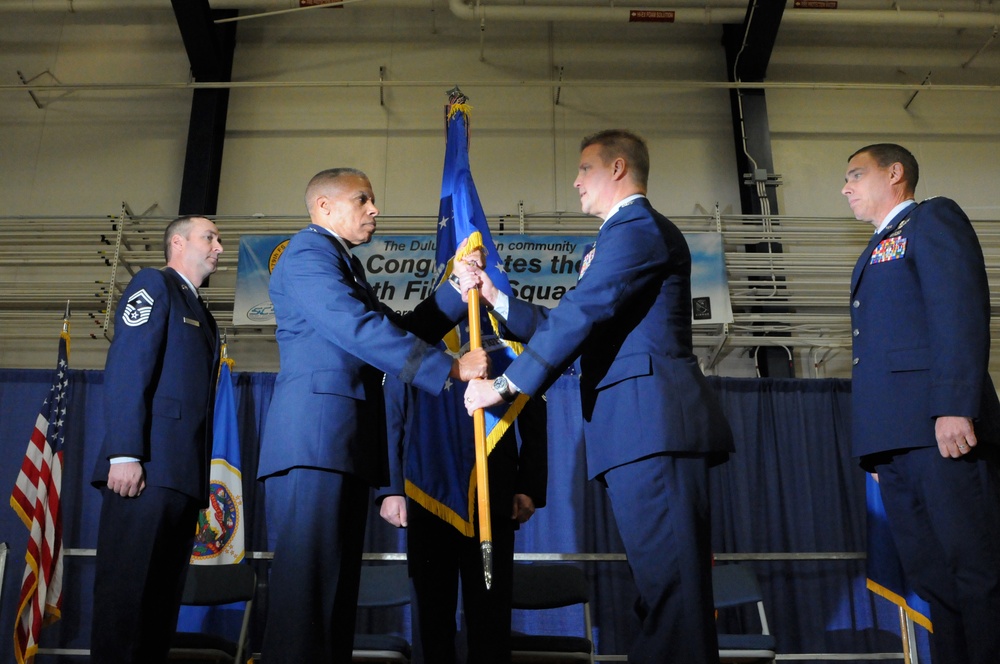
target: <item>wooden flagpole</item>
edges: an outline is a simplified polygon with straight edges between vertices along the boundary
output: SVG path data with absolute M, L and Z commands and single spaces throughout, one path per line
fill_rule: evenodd
M 485 584 L 487 589 L 491 589 L 492 575 L 492 537 L 486 440 L 485 410 L 481 408 L 474 411 L 473 418 L 475 440 L 478 520 Z M 469 350 L 482 348 L 482 334 L 480 320 L 480 293 L 478 289 L 471 289 L 468 294 Z M 484 247 L 481 232 L 475 231 L 470 236 L 459 258 L 463 258 L 476 251 L 483 251 Z

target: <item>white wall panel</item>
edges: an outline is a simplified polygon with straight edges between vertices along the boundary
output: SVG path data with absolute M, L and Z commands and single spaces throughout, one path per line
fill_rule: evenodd
M 242 22 L 238 28 L 233 80 L 239 84 L 317 82 L 326 87 L 236 87 L 231 92 L 218 207 L 220 215 L 304 216 L 303 190 L 308 179 L 320 169 L 350 164 L 369 173 L 383 215 L 436 215 L 444 150 L 443 109 L 448 88 L 458 84 L 473 103 L 470 164 L 488 217 L 517 216 L 519 202 L 527 215 L 580 211 L 574 188 L 580 137 L 606 127 L 627 127 L 647 137 L 651 150 L 650 198 L 667 215 L 740 212 L 728 90 L 680 83 L 726 81 L 720 26 L 697 25 L 505 22 L 487 18 L 485 26 L 453 16 L 444 2 L 432 1 L 424 8 L 380 9 L 364 3 Z M 0 90 L 0 215 L 116 215 L 122 200 L 140 211 L 173 216 L 179 201 L 192 91 L 142 89 L 40 93 L 45 108 L 38 110 L 25 90 Z M 912 148 L 922 166 L 919 196 L 944 195 L 957 199 L 974 219 L 1000 219 L 1000 100 L 995 89 L 946 91 L 924 88 L 905 109 L 912 90 L 808 89 L 768 88 L 767 99 L 775 169 L 783 178 L 778 193 L 781 214 L 832 217 L 854 224 L 840 190 L 847 156 L 863 144 L 891 139 Z M 105 13 L 4 13 L 0 24 L 0 84 L 18 85 L 17 69 L 29 77 L 48 69 L 64 83 L 184 83 L 190 67 L 171 11 Z M 765 83 L 918 83 L 931 71 L 931 84 L 994 85 L 1000 70 L 1000 48 L 986 46 L 989 31 L 782 27 Z M 21 353 L 0 339 L 0 366 L 49 366 L 51 343 Z M 747 373 L 745 350 L 728 349 L 721 354 L 725 373 Z M 245 342 L 261 346 L 259 368 L 275 368 L 273 342 Z M 802 374 L 810 374 L 808 352 L 803 352 Z M 98 351 L 87 366 L 101 365 Z M 540 85 L 562 77 L 562 86 Z M 381 67 L 387 84 L 378 88 Z

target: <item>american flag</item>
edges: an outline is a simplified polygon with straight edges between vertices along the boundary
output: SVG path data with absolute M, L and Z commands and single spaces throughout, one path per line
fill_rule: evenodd
M 16 661 L 20 664 L 28 664 L 34 660 L 42 627 L 61 618 L 63 556 L 60 505 L 60 490 L 62 475 L 64 432 L 68 403 L 68 366 L 69 322 L 65 320 L 60 338 L 57 365 L 51 388 L 40 409 L 10 501 L 11 505 L 30 532 L 26 553 L 26 567 L 22 581 L 14 636 Z

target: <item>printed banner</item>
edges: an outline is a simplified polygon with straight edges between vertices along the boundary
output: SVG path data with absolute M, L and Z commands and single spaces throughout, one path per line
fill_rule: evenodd
M 585 247 L 593 242 L 594 237 L 557 235 L 549 236 L 516 234 L 493 237 L 499 254 L 488 258 L 503 265 L 515 297 L 554 308 L 566 292 L 575 285 Z M 381 301 L 400 312 L 409 311 L 432 292 L 435 282 L 435 235 L 392 235 L 377 236 L 368 244 L 352 249 L 363 263 L 369 281 Z M 234 325 L 267 326 L 276 324 L 268 293 L 269 276 L 291 236 L 241 236 L 233 318 Z M 692 255 L 692 311 L 694 324 L 716 324 L 732 322 L 733 318 L 724 259 L 722 235 L 717 233 L 684 233 Z

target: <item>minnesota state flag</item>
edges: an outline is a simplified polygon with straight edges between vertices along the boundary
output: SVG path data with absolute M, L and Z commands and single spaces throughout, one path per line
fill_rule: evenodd
M 234 361 L 223 354 L 217 386 L 213 426 L 213 448 L 210 475 L 209 506 L 200 511 L 190 564 L 241 564 L 245 555 L 243 495 L 237 413 L 231 370 Z M 212 607 L 202 606 L 182 606 L 177 631 L 198 632 L 205 630 L 238 634 L 243 614 L 243 602 Z
M 411 442 L 404 467 L 407 496 L 469 536 L 474 534 L 473 514 L 476 497 L 475 439 L 472 422 L 463 405 L 464 388 L 462 384 L 449 384 L 440 396 L 433 396 L 414 389 Z M 471 173 L 469 159 L 469 116 L 471 109 L 465 96 L 456 88 L 449 92 L 450 101 L 446 109 L 447 138 L 436 242 L 436 266 L 440 287 L 451 274 L 453 258 L 458 245 L 475 231 L 481 233 L 486 253 L 486 271 L 496 287 L 510 295 L 511 287 L 503 266 L 503 260 L 495 247 Z M 500 375 L 521 350 L 520 344 L 501 339 L 499 323 L 482 308 L 482 346 L 490 354 L 493 375 Z M 487 453 L 491 452 L 512 424 L 527 398 L 522 396 L 512 404 L 504 404 L 486 410 Z M 457 355 L 468 348 L 468 324 L 464 321 L 442 342 L 450 353 Z

